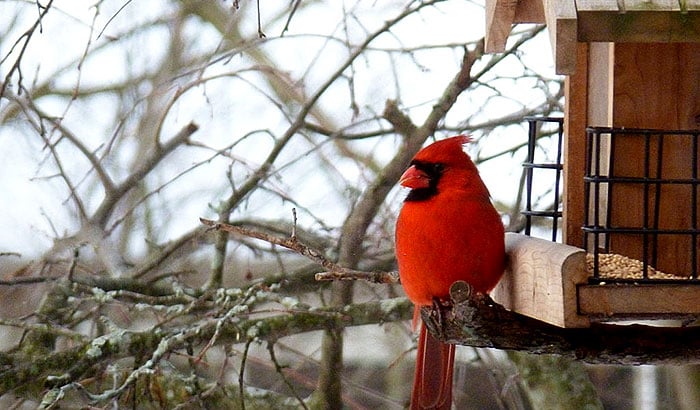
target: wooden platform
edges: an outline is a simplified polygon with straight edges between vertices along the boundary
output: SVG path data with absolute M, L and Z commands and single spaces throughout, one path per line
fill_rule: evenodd
M 700 315 L 700 285 L 664 284 L 584 285 L 578 287 L 579 310 L 581 314 L 598 318 L 641 318 L 657 316 L 661 318 L 671 316 Z
M 491 294 L 495 301 L 510 310 L 561 327 L 573 328 L 590 326 L 591 321 L 601 321 L 667 319 L 671 317 L 700 317 L 700 285 L 667 283 L 638 285 L 634 284 L 621 284 L 589 285 L 584 250 L 574 247 L 509 232 L 506 236 L 506 251 L 509 259 L 505 276 Z

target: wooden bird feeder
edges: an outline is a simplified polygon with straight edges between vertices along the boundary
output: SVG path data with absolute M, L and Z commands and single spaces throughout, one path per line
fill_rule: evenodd
M 486 0 L 486 51 L 502 52 L 513 23 L 546 23 L 549 30 L 556 72 L 565 75 L 565 113 L 561 124 L 563 131 L 563 158 L 561 162 L 563 189 L 561 216 L 562 244 L 515 234 L 507 235 L 508 273 L 492 294 L 494 300 L 511 310 L 562 327 L 589 327 L 592 321 L 683 318 L 692 320 L 700 317 L 700 177 L 697 170 L 700 163 L 700 0 Z M 627 278 L 622 270 L 634 263 L 638 276 Z

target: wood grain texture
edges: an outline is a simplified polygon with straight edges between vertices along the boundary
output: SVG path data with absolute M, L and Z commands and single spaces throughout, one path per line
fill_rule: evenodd
M 562 235 L 566 244 L 583 248 L 583 237 L 581 229 L 584 223 L 584 214 L 586 210 L 584 203 L 584 188 L 583 181 L 586 159 L 586 135 L 585 130 L 589 123 L 590 114 L 588 112 L 590 91 L 588 87 L 590 75 L 588 65 L 590 49 L 594 46 L 586 43 L 577 43 L 575 72 L 565 78 L 565 90 L 566 100 L 564 120 L 564 151 L 565 155 L 563 167 L 564 186 L 563 207 L 563 227 Z
M 685 1 L 669 0 L 625 0 L 619 2 L 615 0 L 580 0 L 576 2 L 578 18 L 578 40 L 586 42 L 642 42 L 646 43 L 655 42 L 695 42 L 700 41 L 700 17 L 698 0 Z
M 700 68 L 700 44 L 680 44 L 658 43 L 648 44 L 623 43 L 615 45 L 613 95 L 613 127 L 663 129 L 676 130 L 688 127 L 700 111 Z M 683 185 L 667 185 L 660 187 L 660 203 L 652 201 L 656 188 L 652 188 L 647 202 L 650 211 L 659 210 L 658 227 L 666 229 L 691 228 L 691 187 Z M 652 165 L 661 155 L 663 166 L 658 176 L 653 164 L 649 175 L 665 178 L 690 178 L 692 167 L 692 146 L 690 138 L 667 137 L 662 141 L 655 137 L 650 145 L 649 156 Z M 644 225 L 642 210 L 645 202 L 643 187 L 639 184 L 619 184 L 612 187 L 608 200 L 612 202 L 611 225 L 621 227 L 640 227 Z M 691 268 L 691 238 L 665 235 L 658 238 L 658 259 L 654 267 L 659 270 L 680 276 L 689 275 Z M 616 137 L 615 146 L 614 176 L 645 177 L 645 157 L 644 139 L 639 135 Z M 641 260 L 644 256 L 642 235 L 619 235 L 611 237 L 610 251 Z M 655 222 L 647 220 L 647 224 Z
M 541 0 L 486 0 L 485 3 L 486 30 L 485 35 L 485 51 L 488 53 L 497 53 L 504 52 L 508 36 L 510 35 L 513 24 L 526 23 L 534 23 L 541 24 L 545 22 L 544 11 L 543 5 Z
M 577 19 L 577 13 L 574 0 L 543 0 L 545 16 L 546 21 L 550 35 L 550 39 L 554 55 L 555 67 L 556 74 L 569 74 L 573 73 L 576 67 L 576 44 L 578 36 Z
M 519 0 L 517 4 L 515 18 L 514 22 L 517 24 L 522 23 L 530 23 L 541 24 L 545 23 L 544 7 L 542 0 Z
M 629 319 L 649 317 L 663 317 L 667 315 L 679 316 L 684 315 L 700 315 L 700 286 L 676 284 L 656 284 L 642 285 L 627 284 L 623 285 L 584 285 L 579 287 L 579 304 L 581 313 L 602 318 L 613 319 Z
M 655 10 L 660 11 L 681 11 L 680 1 L 674 0 L 625 0 L 621 1 L 613 0 L 577 0 L 576 3 L 578 11 L 613 11 L 617 12 L 636 11 L 651 11 Z
M 485 51 L 488 53 L 500 53 L 505 51 L 506 42 L 511 30 L 514 21 L 517 4 L 517 0 L 486 0 L 485 5 L 486 28 L 485 39 Z
M 578 314 L 576 289 L 576 285 L 586 282 L 588 275 L 586 271 L 584 252 L 578 248 L 509 232 L 506 236 L 506 251 L 508 259 L 506 273 L 491 294 L 494 300 L 508 309 L 560 327 L 585 327 L 589 325 L 588 318 Z

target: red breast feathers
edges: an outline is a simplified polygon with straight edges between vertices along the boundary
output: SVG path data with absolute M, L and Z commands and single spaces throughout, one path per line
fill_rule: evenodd
M 502 275 L 504 266 L 504 229 L 499 215 L 491 203 L 488 191 L 480 177 L 477 168 L 463 149 L 463 144 L 472 140 L 467 136 L 458 136 L 435 142 L 418 152 L 400 180 L 400 184 L 411 189 L 405 200 L 397 221 L 396 232 L 396 251 L 402 285 L 408 297 L 417 305 L 430 305 L 434 298 L 448 299 L 450 286 L 457 280 L 463 280 L 471 284 L 477 291 L 488 292 L 494 287 Z

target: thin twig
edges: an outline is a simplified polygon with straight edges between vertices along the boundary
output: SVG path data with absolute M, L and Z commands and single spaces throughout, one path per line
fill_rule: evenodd
M 133 170 L 126 179 L 114 187 L 112 191 L 106 193 L 105 197 L 95 213 L 90 219 L 99 226 L 104 227 L 109 217 L 115 209 L 116 205 L 126 193 L 139 183 L 147 175 L 169 154 L 177 148 L 187 142 L 189 138 L 198 130 L 199 126 L 191 121 L 166 143 L 156 145 L 153 150 L 143 162 Z
M 0 286 L 6 286 L 27 285 L 55 281 L 61 279 L 57 277 L 44 277 L 38 276 L 36 277 L 21 277 L 8 280 L 0 280 Z
M 40 32 L 42 31 L 42 21 L 52 6 L 53 0 L 51 0 L 44 6 L 40 6 L 38 2 L 37 3 L 39 10 L 41 10 L 39 16 L 32 26 L 19 37 L 5 56 L 5 57 L 0 60 L 0 64 L 4 63 L 12 54 L 15 48 L 24 37 L 25 39 L 24 43 L 21 47 L 18 55 L 15 61 L 6 74 L 4 80 L 0 86 L 0 101 L 4 96 L 5 92 L 12 76 L 16 71 L 18 74 L 18 79 L 17 83 L 18 87 L 18 92 L 21 93 L 23 76 L 21 69 L 21 62 L 27 49 L 29 43 L 38 27 Z
M 257 0 L 257 16 L 258 34 L 259 38 L 265 38 L 266 36 L 262 30 L 261 17 L 260 4 L 260 0 Z
M 254 339 L 248 339 L 245 344 L 244 351 L 241 360 L 241 366 L 239 374 L 239 385 L 240 405 L 241 410 L 245 410 L 245 400 L 244 379 L 244 375 L 246 363 L 250 346 Z
M 292 19 L 298 9 L 300 4 L 301 4 L 301 0 L 295 0 L 293 5 L 292 6 L 291 10 L 280 35 L 280 37 L 283 37 L 284 35 L 288 30 Z
M 344 280 L 356 280 L 360 279 L 376 283 L 399 283 L 398 272 L 385 272 L 381 271 L 371 272 L 361 271 L 342 267 L 327 259 L 321 252 L 306 245 L 301 242 L 294 236 L 287 238 L 282 238 L 239 226 L 219 222 L 203 218 L 199 218 L 201 222 L 215 230 L 233 233 L 257 239 L 289 249 L 301 255 L 306 257 L 325 268 L 328 272 L 323 272 L 316 274 L 316 279 L 321 281 Z
M 324 272 L 320 272 L 315 275 L 315 279 L 318 281 L 354 280 L 364 280 L 372 283 L 387 284 L 395 284 L 400 282 L 398 271 L 370 271 L 372 272 L 355 270 L 341 267 L 337 270 Z
M 275 353 L 274 348 L 274 341 L 267 341 L 267 347 L 270 357 L 270 359 L 274 365 L 277 372 L 280 376 L 287 387 L 292 393 L 302 407 L 306 410 L 308 410 L 308 407 L 301 396 L 299 394 L 294 386 L 288 379 L 284 373 L 284 366 L 280 365 Z

